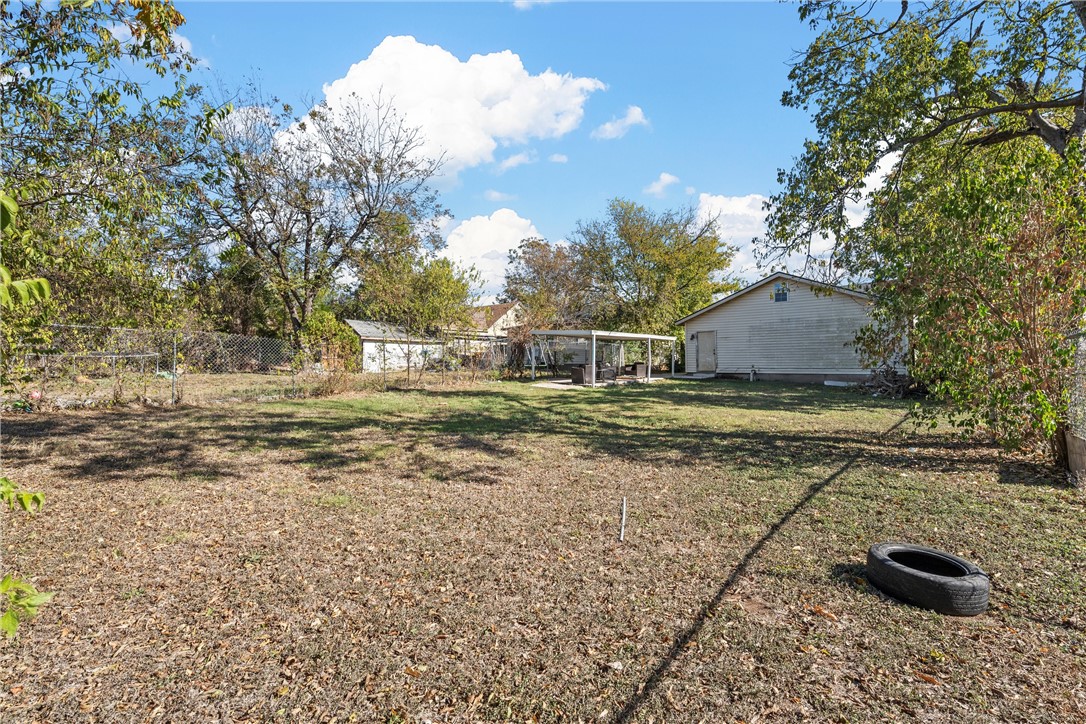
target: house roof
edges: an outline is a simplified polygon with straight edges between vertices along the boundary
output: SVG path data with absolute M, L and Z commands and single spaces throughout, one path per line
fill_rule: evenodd
M 356 320 L 347 319 L 342 320 L 355 331 L 363 341 L 406 342 L 434 343 L 434 340 L 416 336 L 412 337 L 407 331 L 400 327 L 372 320 Z
M 485 331 L 489 329 L 499 320 L 511 311 L 520 302 L 513 302 L 474 307 L 471 312 L 472 318 L 472 327 L 479 331 Z
M 866 300 L 872 299 L 871 295 L 861 291 L 841 286 L 829 284 L 783 272 L 777 272 L 766 277 L 684 317 L 676 321 L 675 324 L 683 324 L 696 317 L 730 302 L 769 283 L 782 279 L 790 280 L 808 285 L 817 289 L 829 290 L 834 293 L 840 293 Z

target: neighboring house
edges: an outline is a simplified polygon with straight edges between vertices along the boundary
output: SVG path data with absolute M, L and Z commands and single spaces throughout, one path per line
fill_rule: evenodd
M 684 326 L 686 345 L 685 369 L 687 373 L 710 372 L 718 375 L 748 377 L 753 370 L 758 379 L 818 382 L 827 381 L 859 381 L 869 374 L 852 344 L 859 330 L 870 323 L 871 296 L 862 291 L 826 285 L 779 271 L 677 321 Z
M 430 358 L 442 356 L 441 344 L 431 339 L 413 337 L 401 328 L 375 321 L 347 319 L 343 321 L 358 334 L 361 345 L 361 367 L 364 371 L 371 372 L 406 369 L 410 358 L 412 367 Z
M 459 356 L 464 364 L 479 365 L 485 358 L 488 366 L 495 364 L 499 359 L 503 360 L 508 353 L 508 336 L 511 329 L 518 326 L 521 321 L 521 306 L 519 302 L 505 303 L 473 307 L 470 311 L 470 321 L 467 327 L 447 330 L 452 340 L 450 351 Z
M 474 307 L 471 312 L 472 326 L 471 332 L 476 338 L 487 339 L 506 338 L 511 328 L 519 326 L 521 314 L 521 303 L 514 302 Z

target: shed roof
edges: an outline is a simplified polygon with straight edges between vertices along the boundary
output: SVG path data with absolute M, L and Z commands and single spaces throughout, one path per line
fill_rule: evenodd
M 871 295 L 865 292 L 837 285 L 829 284 L 783 272 L 777 272 L 766 277 L 684 317 L 676 321 L 675 324 L 683 324 L 694 318 L 719 307 L 763 286 L 769 283 L 782 279 L 790 280 L 805 284 L 815 288 L 828 290 L 833 293 L 840 293 L 867 300 L 873 299 Z
M 371 320 L 356 320 L 346 319 L 342 320 L 357 333 L 362 341 L 401 342 L 434 343 L 437 341 L 423 337 L 410 335 L 407 331 L 400 327 L 393 325 Z

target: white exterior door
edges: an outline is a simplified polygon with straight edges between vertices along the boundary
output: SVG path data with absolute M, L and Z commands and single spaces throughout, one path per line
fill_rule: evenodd
M 716 331 L 704 331 L 697 334 L 697 347 L 696 351 L 698 372 L 716 372 Z

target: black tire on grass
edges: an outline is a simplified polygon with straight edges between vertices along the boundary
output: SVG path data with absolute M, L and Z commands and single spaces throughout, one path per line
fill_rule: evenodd
M 867 554 L 866 574 L 869 581 L 877 588 L 892 597 L 907 603 L 948 615 L 959 616 L 976 616 L 986 611 L 989 601 L 990 583 L 987 575 L 977 566 L 952 554 L 926 547 L 901 543 L 879 543 L 871 546 Z

